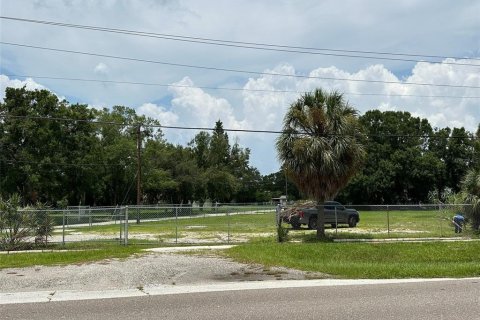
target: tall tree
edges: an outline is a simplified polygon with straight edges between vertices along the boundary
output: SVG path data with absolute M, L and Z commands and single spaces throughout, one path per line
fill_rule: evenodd
M 260 181 L 260 176 L 259 171 L 249 165 L 250 149 L 241 148 L 237 139 L 231 147 L 230 145 L 229 138 L 223 127 L 224 126 L 220 120 L 215 123 L 215 127 L 212 134 L 203 131 L 197 134 L 189 144 L 190 149 L 201 173 L 195 175 L 195 179 L 190 179 L 194 187 L 194 199 L 202 203 L 208 198 L 214 201 L 229 202 L 233 200 L 243 202 L 250 202 L 256 200 L 256 190 Z
M 24 88 L 7 88 L 4 102 L 0 104 L 0 114 L 4 116 L 0 124 L 0 143 L 2 158 L 0 181 L 1 191 L 6 195 L 19 193 L 24 201 L 28 203 L 45 202 L 53 203 L 70 195 L 83 195 L 86 189 L 96 186 L 92 178 L 95 174 L 93 167 L 81 166 L 92 157 L 88 157 L 96 147 L 97 138 L 91 121 L 95 118 L 96 112 L 85 105 L 75 105 L 71 106 L 65 101 L 61 101 L 53 94 L 46 90 L 29 91 Z
M 366 146 L 368 155 L 364 169 L 345 189 L 340 195 L 339 200 L 356 204 L 415 203 L 428 201 L 429 193 L 434 191 L 438 194 L 442 193 L 446 186 L 450 185 L 447 176 L 446 160 L 450 157 L 448 153 L 448 148 L 451 132 L 450 128 L 433 130 L 427 120 L 416 117 L 407 112 L 371 110 L 359 118 L 368 136 Z
M 461 187 L 461 182 L 468 170 L 473 164 L 474 144 L 473 135 L 462 127 L 460 128 L 454 128 L 448 141 L 445 152 L 446 177 L 448 182 L 447 186 L 451 188 L 457 193 Z
M 291 105 L 284 118 L 283 132 L 277 140 L 276 146 L 278 151 L 278 156 L 288 174 L 297 185 L 300 190 L 317 201 L 318 216 L 317 221 L 317 239 L 325 238 L 324 224 L 325 220 L 323 205 L 325 201 L 334 197 L 341 188 L 345 186 L 361 167 L 365 157 L 361 127 L 358 120 L 357 111 L 348 104 L 340 93 L 334 91 L 330 93 L 320 89 L 303 95 Z
M 200 131 L 188 145 L 191 148 L 196 160 L 198 167 L 203 169 L 208 168 L 209 164 L 209 154 L 211 137 L 210 134 L 204 131 Z
M 222 122 L 219 119 L 216 123 L 210 143 L 209 160 L 209 165 L 218 168 L 223 168 L 229 164 L 230 147 L 229 140 L 227 133 L 224 131 Z

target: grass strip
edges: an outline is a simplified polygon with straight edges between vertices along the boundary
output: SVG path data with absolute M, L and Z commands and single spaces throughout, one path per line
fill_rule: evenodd
M 36 253 L 24 253 L 4 254 L 0 255 L 0 269 L 9 268 L 13 268 L 28 267 L 40 265 L 44 266 L 57 265 L 80 264 L 88 263 L 108 259 L 120 259 L 127 258 L 133 255 L 141 253 L 145 246 L 122 246 L 118 245 L 98 245 L 95 249 L 89 248 L 85 248 L 85 250 L 78 249 Z
M 276 243 L 265 241 L 236 246 L 223 252 L 226 256 L 245 263 L 259 263 L 268 267 L 281 266 L 307 271 L 325 273 L 337 278 L 366 278 L 370 279 L 405 278 L 471 277 L 480 276 L 480 242 L 450 242 L 406 243 L 297 243 Z

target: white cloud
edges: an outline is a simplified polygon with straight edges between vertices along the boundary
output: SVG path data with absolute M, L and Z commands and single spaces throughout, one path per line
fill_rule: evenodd
M 95 74 L 106 75 L 109 73 L 109 68 L 105 63 L 101 62 L 102 63 L 99 63 L 95 66 L 94 71 Z
M 197 127 L 212 127 L 215 121 L 221 120 L 225 127 L 236 128 L 240 128 L 241 124 L 236 120 L 233 114 L 234 112 L 233 108 L 226 99 L 214 96 L 207 93 L 203 90 L 194 86 L 193 82 L 189 77 L 185 77 L 180 81 L 173 84 L 176 86 L 170 86 L 169 90 L 174 96 L 171 102 L 172 107 L 171 111 L 179 115 L 180 123 L 193 125 Z
M 4 102 L 3 101 L 5 97 L 5 91 L 7 87 L 19 88 L 26 87 L 26 89 L 30 90 L 43 89 L 47 89 L 43 85 L 39 84 L 32 79 L 30 78 L 25 79 L 27 80 L 10 79 L 9 77 L 4 75 L 0 75 L 0 101 Z
M 161 125 L 172 126 L 170 125 L 175 125 L 178 123 L 179 115 L 175 113 L 167 111 L 164 107 L 151 103 L 146 103 L 137 108 L 138 113 L 146 116 L 160 121 Z

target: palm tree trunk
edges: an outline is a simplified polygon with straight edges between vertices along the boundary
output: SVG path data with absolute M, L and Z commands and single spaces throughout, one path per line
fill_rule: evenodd
M 317 217 L 317 239 L 321 240 L 326 238 L 325 231 L 325 223 L 324 204 L 324 199 L 320 199 L 322 200 L 317 200 L 317 206 L 316 206 L 318 214 Z

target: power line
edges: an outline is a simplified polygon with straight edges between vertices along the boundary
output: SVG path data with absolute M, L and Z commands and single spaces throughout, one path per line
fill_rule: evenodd
M 84 119 L 64 118 L 56 117 L 34 116 L 20 116 L 12 115 L 0 114 L 0 118 L 8 119 L 9 118 L 15 119 L 34 120 L 40 120 L 61 121 L 83 122 L 87 122 L 95 124 L 113 125 L 126 127 L 127 126 L 135 125 L 136 124 L 123 123 L 104 121 L 88 119 Z
M 127 126 L 137 127 L 139 124 L 135 123 L 128 124 L 126 123 L 108 122 L 84 119 L 63 118 L 53 117 L 29 116 L 13 116 L 4 114 L 0 114 L 0 118 L 9 119 L 7 118 L 22 119 L 47 120 L 56 121 L 80 121 L 89 122 L 93 124 L 101 124 L 122 126 L 126 127 Z M 181 126 L 173 126 L 150 124 L 140 124 L 143 127 L 166 129 L 186 130 L 203 131 L 215 131 L 215 128 L 205 127 Z M 428 139 L 432 138 L 435 139 L 442 138 L 437 136 L 420 134 L 416 135 L 398 134 L 367 134 L 363 134 L 367 137 L 401 138 L 417 138 Z M 287 131 L 269 130 L 243 129 L 238 129 L 224 128 L 223 130 L 227 132 L 256 133 L 279 134 L 283 134 Z M 453 135 L 445 138 L 466 139 L 477 139 L 473 136 L 454 136 Z M 324 136 L 340 137 L 345 136 L 351 136 L 353 135 L 333 134 L 325 134 Z M 309 133 L 303 132 L 296 132 L 293 134 L 304 135 L 309 135 Z
M 369 51 L 322 48 L 295 46 L 284 45 L 265 43 L 237 41 L 208 38 L 185 36 L 170 34 L 147 32 L 115 28 L 111 28 L 87 25 L 65 23 L 50 21 L 1 16 L 0 19 L 63 27 L 72 28 L 112 33 L 145 37 L 184 42 L 230 47 L 269 51 L 318 55 L 342 57 L 368 59 L 398 61 L 424 63 L 430 63 L 479 67 L 480 65 L 464 63 L 440 61 L 429 61 L 414 59 L 384 57 L 386 56 L 403 57 L 418 57 L 440 59 L 461 59 L 480 60 L 477 58 L 453 57 L 434 55 Z M 380 55 L 380 57 L 376 56 L 371 56 L 371 54 Z M 365 56 L 366 53 L 370 56 Z
M 10 164 L 34 164 L 38 166 L 52 166 L 50 165 L 59 166 L 64 166 L 81 167 L 85 166 L 86 167 L 123 167 L 128 166 L 127 164 L 123 164 L 101 163 L 72 163 L 50 162 L 46 162 L 30 161 L 26 161 L 14 159 L 3 159 L 4 162 Z M 0 161 L 2 161 L 1 157 Z
M 432 135 L 419 135 L 385 134 L 365 134 L 366 137 L 374 137 L 397 138 L 421 138 L 425 139 L 434 138 L 439 138 L 438 136 Z M 286 133 L 286 131 L 266 130 L 240 129 L 232 129 L 224 128 L 223 130 L 227 132 L 259 133 L 280 134 Z M 158 127 L 164 129 L 194 130 L 207 131 L 215 131 L 215 128 L 198 127 L 176 126 L 154 125 L 154 127 Z M 323 136 L 339 137 L 350 136 L 354 135 L 336 134 L 324 134 Z M 475 139 L 475 137 L 455 136 L 450 136 L 446 138 L 465 139 Z M 292 134 L 303 135 L 311 135 L 306 132 L 296 132 Z
M 404 85 L 429 86 L 441 87 L 460 88 L 470 88 L 479 89 L 480 86 L 472 86 L 460 85 L 442 84 L 406 82 L 375 80 L 361 79 L 353 79 L 329 77 L 310 76 L 302 75 L 296 75 L 280 73 L 263 72 L 224 68 L 183 64 L 161 61 L 110 55 L 88 52 L 43 47 L 30 45 L 7 42 L 0 41 L 1 44 L 36 49 L 82 55 L 99 57 L 123 60 L 137 62 L 165 65 L 176 67 L 180 67 L 218 71 L 248 74 L 265 75 L 289 77 L 294 78 L 315 79 L 341 81 L 358 82 L 378 83 Z
M 167 87 L 190 88 L 196 88 L 208 90 L 217 90 L 240 91 L 255 92 L 278 93 L 292 93 L 303 94 L 309 91 L 287 90 L 257 89 L 226 87 L 198 86 L 173 84 L 166 84 L 145 82 L 123 81 L 93 79 L 79 78 L 59 77 L 47 76 L 25 75 L 9 74 L 5 74 L 5 76 L 12 77 L 34 78 L 41 79 L 54 80 L 69 81 L 90 82 L 99 83 L 120 84 Z M 439 95 L 424 95 L 402 94 L 371 93 L 370 93 L 342 92 L 347 95 L 370 96 L 406 97 L 433 98 L 443 98 L 466 99 L 480 99 L 480 96 L 461 96 Z

